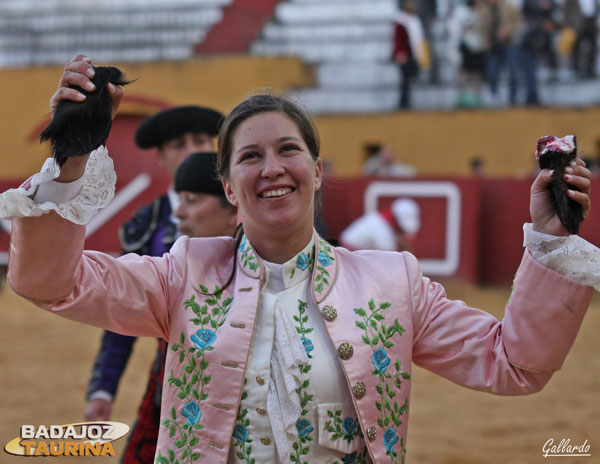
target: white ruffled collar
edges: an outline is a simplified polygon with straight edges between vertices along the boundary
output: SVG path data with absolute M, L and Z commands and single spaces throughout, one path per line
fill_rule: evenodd
M 288 462 L 292 450 L 291 445 L 297 438 L 296 424 L 301 415 L 302 410 L 299 397 L 296 391 L 301 385 L 302 381 L 301 366 L 307 364 L 309 360 L 306 349 L 293 321 L 291 313 L 280 304 L 276 303 L 273 309 L 275 330 L 271 355 L 271 376 L 267 396 L 267 413 L 270 420 L 273 434 L 281 462 Z M 314 243 L 312 239 L 301 252 L 285 263 L 277 264 L 262 260 L 266 271 L 263 291 L 270 294 L 275 295 L 288 290 L 298 285 L 308 285 L 314 260 Z
M 262 260 L 267 272 L 265 278 L 264 291 L 275 294 L 292 287 L 302 282 L 311 276 L 314 259 L 314 246 L 312 238 L 301 252 L 283 264 L 274 263 Z

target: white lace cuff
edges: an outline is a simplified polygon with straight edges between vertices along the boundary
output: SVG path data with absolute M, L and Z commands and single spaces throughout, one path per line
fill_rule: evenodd
M 532 224 L 528 223 L 524 225 L 524 245 L 536 260 L 545 266 L 583 285 L 591 286 L 600 292 L 600 249 L 587 241 L 576 235 L 561 237 L 544 234 L 533 230 Z
M 84 177 L 82 176 L 74 181 L 66 183 L 60 182 L 53 180 L 40 184 L 32 198 L 36 204 L 41 204 L 48 201 L 58 204 L 66 203 L 74 198 L 79 193 L 84 182 Z
M 31 177 L 22 187 L 8 190 L 0 195 L 0 218 L 7 219 L 40 216 L 54 210 L 62 217 L 74 223 L 82 225 L 89 223 L 99 210 L 107 206 L 114 196 L 116 180 L 116 176 L 112 159 L 108 155 L 106 147 L 102 146 L 91 153 L 83 177 L 83 184 L 78 194 L 72 199 L 60 204 L 48 201 L 38 204 L 32 199 L 39 186 L 57 178 L 60 172 L 58 165 L 53 158 L 48 158 L 42 168 L 41 172 Z

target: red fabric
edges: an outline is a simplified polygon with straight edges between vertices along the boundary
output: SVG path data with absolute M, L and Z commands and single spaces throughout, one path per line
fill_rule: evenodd
M 400 63 L 405 63 L 409 61 L 412 57 L 412 52 L 410 44 L 408 32 L 406 28 L 403 24 L 397 23 L 395 24 L 394 35 L 393 50 L 392 59 Z
M 402 232 L 402 230 L 395 219 L 395 218 L 391 210 L 392 209 L 387 208 L 385 209 L 379 212 L 379 213 L 384 219 L 395 231 Z
M 146 392 L 138 412 L 138 418 L 133 428 L 122 459 L 122 464 L 150 464 L 154 462 L 154 458 L 160 425 L 160 408 L 162 388 L 162 384 L 164 376 L 167 344 L 164 340 L 159 340 L 159 344 L 156 358 L 151 371 Z

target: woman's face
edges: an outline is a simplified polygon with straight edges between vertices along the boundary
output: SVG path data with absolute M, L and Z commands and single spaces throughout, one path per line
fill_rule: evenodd
M 262 238 L 273 233 L 286 235 L 303 234 L 311 235 L 314 221 L 314 196 L 321 184 L 321 161 L 313 159 L 296 125 L 291 118 L 281 112 L 264 112 L 250 117 L 238 126 L 232 137 L 229 177 L 223 181 L 226 195 L 230 202 L 238 207 L 247 233 L 252 232 Z

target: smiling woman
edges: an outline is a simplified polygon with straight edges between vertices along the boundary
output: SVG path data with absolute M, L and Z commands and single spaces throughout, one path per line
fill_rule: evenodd
M 291 258 L 311 240 L 314 224 L 314 196 L 321 186 L 322 168 L 318 153 L 314 154 L 310 151 L 294 121 L 285 113 L 273 111 L 264 111 L 242 120 L 233 132 L 223 131 L 222 138 L 231 137 L 234 141 L 229 145 L 231 152 L 227 154 L 222 152 L 221 157 L 229 159 L 229 167 L 223 179 L 226 195 L 230 202 L 239 207 L 245 232 L 258 253 L 270 262 L 283 263 Z
M 180 238 L 168 254 L 158 258 L 130 254 L 116 259 L 101 253 L 83 251 L 84 227 L 74 223 L 68 204 L 84 194 L 87 202 L 102 204 L 109 188 L 97 189 L 114 173 L 104 148 L 92 153 L 88 169 L 80 180 L 85 164 L 68 160 L 57 174 L 59 185 L 46 174 L 33 177 L 22 189 L 0 196 L 0 210 L 14 218 L 9 280 L 15 290 L 43 308 L 69 318 L 130 335 L 163 337 L 169 344 L 156 462 L 266 463 L 313 462 L 402 463 L 405 459 L 412 362 L 468 388 L 504 395 L 517 395 L 539 391 L 561 366 L 575 338 L 592 295 L 590 284 L 597 284 L 587 266 L 589 259 L 598 261 L 599 250 L 575 236 L 569 236 L 556 215 L 547 189 L 552 176 L 544 169 L 533 183 L 530 200 L 532 223 L 524 227 L 526 248 L 503 321 L 459 301 L 448 300 L 442 287 L 422 275 L 418 262 L 410 253 L 367 251 L 352 252 L 325 242 L 314 230 L 315 195 L 322 186 L 318 136 L 310 119 L 296 102 L 279 95 L 254 95 L 237 106 L 225 120 L 219 139 L 219 169 L 228 201 L 240 209 L 243 229 L 237 241 L 231 238 Z M 568 168 L 569 196 L 589 214 L 590 172 L 578 158 Z M 68 86 L 84 85 L 90 62 L 80 55 L 68 65 L 52 101 L 74 97 Z M 55 202 L 67 203 L 42 216 L 36 203 L 37 187 L 48 189 L 47 183 L 60 190 Z M 115 108 L 122 95 L 112 95 Z

